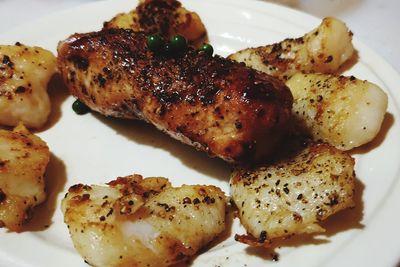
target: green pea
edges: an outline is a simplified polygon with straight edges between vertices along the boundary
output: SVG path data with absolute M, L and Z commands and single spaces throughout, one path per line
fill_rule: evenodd
M 185 38 L 181 35 L 176 35 L 172 37 L 170 41 L 171 47 L 174 52 L 181 52 L 185 50 L 186 50 L 187 46 L 187 42 Z
M 201 48 L 199 49 L 202 51 L 203 51 L 210 56 L 212 56 L 214 52 L 214 51 L 213 47 L 209 44 L 203 44 Z
M 163 41 L 162 37 L 158 36 L 160 35 L 154 34 L 156 35 L 150 35 L 148 36 L 146 42 L 147 40 L 147 45 L 150 50 L 154 52 L 158 52 L 162 50 L 164 42 Z
M 90 110 L 86 105 L 79 100 L 78 99 L 74 101 L 72 105 L 72 108 L 76 114 L 81 115 L 88 113 Z

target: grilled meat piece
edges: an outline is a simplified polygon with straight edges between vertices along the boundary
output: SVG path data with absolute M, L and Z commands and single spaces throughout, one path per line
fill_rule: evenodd
M 173 56 L 152 53 L 147 47 L 145 34 L 121 29 L 114 29 L 85 34 L 75 34 L 58 45 L 58 67 L 71 93 L 92 109 L 108 116 L 127 118 L 139 118 L 151 123 L 174 138 L 228 161 L 257 160 L 269 154 L 282 135 L 289 117 L 293 100 L 290 91 L 280 80 L 251 69 L 242 64 L 217 56 L 212 57 L 203 52 L 189 49 Z

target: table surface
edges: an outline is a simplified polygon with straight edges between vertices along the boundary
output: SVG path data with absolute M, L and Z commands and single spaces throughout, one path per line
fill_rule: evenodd
M 342 19 L 354 33 L 356 38 L 362 41 L 384 58 L 388 63 L 392 65 L 397 72 L 400 72 L 400 49 L 397 48 L 400 41 L 400 16 L 397 14 L 400 9 L 400 0 L 260 0 L 263 1 L 273 2 L 291 7 L 319 17 L 332 16 Z M 14 27 L 54 12 L 81 4 L 91 2 L 100 1 L 98 0 L 0 0 L 0 8 L 2 15 L 0 18 L 0 33 L 10 30 Z

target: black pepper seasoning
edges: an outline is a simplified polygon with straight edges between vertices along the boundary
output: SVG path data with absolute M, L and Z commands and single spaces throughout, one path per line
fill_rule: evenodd
M 258 241 L 260 243 L 264 243 L 266 241 L 267 237 L 267 232 L 265 231 L 261 231 Z

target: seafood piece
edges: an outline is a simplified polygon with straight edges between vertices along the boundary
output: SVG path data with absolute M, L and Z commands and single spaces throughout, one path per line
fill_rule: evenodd
M 11 126 L 16 126 L 20 121 L 26 126 L 32 128 L 41 128 L 46 122 L 51 110 L 50 101 L 47 92 L 47 84 L 56 71 L 56 58 L 51 52 L 39 47 L 29 47 L 18 43 L 15 45 L 0 45 L 0 124 Z
M 159 34 L 167 39 L 177 34 L 184 36 L 190 43 L 200 43 L 206 38 L 206 30 L 200 18 L 197 13 L 189 11 L 183 7 L 179 1 L 173 0 L 141 0 L 136 9 L 129 12 L 119 14 L 109 21 L 104 23 L 104 28 L 108 29 L 115 28 L 131 29 L 134 31 L 142 31 L 148 34 Z
M 308 33 L 302 37 L 294 39 L 286 39 L 279 43 L 255 48 L 244 49 L 229 56 L 229 58 L 244 63 L 248 66 L 284 80 L 288 79 L 293 75 L 298 72 L 310 73 L 314 72 L 325 73 L 334 73 L 338 71 L 339 67 L 351 57 L 354 52 L 354 48 L 352 44 L 352 34 L 343 22 L 335 18 L 329 17 L 323 19 L 319 27 Z
M 354 170 L 354 160 L 347 153 L 325 144 L 315 144 L 308 147 L 292 158 L 278 162 L 272 165 L 253 169 L 239 169 L 233 173 L 230 183 L 231 196 L 239 211 L 239 219 L 249 234 L 235 237 L 239 241 L 254 246 L 269 246 L 272 239 L 280 237 L 285 237 L 297 234 L 323 232 L 324 230 L 318 223 L 335 213 L 346 208 L 353 206 L 354 181 L 355 177 Z
M 22 231 L 24 225 L 31 216 L 33 207 L 41 203 L 46 199 L 44 174 L 50 158 L 50 153 L 46 143 L 36 136 L 32 134 L 21 124 L 12 131 L 4 130 L 0 130 L 0 227 L 6 227 L 12 231 Z
M 296 119 L 306 131 L 309 131 L 313 139 L 329 143 L 339 149 L 344 150 L 349 150 L 367 143 L 374 139 L 381 127 L 388 105 L 388 98 L 386 93 L 376 85 L 367 81 L 358 80 L 354 77 L 335 76 L 323 74 L 302 74 L 298 73 L 285 83 L 290 89 L 294 97 L 293 112 Z
M 291 114 L 292 98 L 290 91 L 280 80 L 246 67 L 242 64 L 217 56 L 211 56 L 204 52 L 188 49 L 174 55 L 169 55 L 154 53 L 147 48 L 145 34 L 121 29 L 114 29 L 85 34 L 75 34 L 58 45 L 58 66 L 65 82 L 71 93 L 92 109 L 108 116 L 127 118 L 139 118 L 151 123 L 174 138 L 228 161 L 247 161 L 260 159 L 271 153 L 286 130 L 287 122 Z
M 68 226 L 74 245 L 77 250 L 90 265 L 97 266 L 168 266 L 192 256 L 201 248 L 219 235 L 225 228 L 225 216 L 226 198 L 223 192 L 215 186 L 195 185 L 184 185 L 180 187 L 172 187 L 166 178 L 143 178 L 139 174 L 115 179 L 106 186 L 86 185 L 79 184 L 71 187 L 62 202 L 62 208 L 65 222 Z

